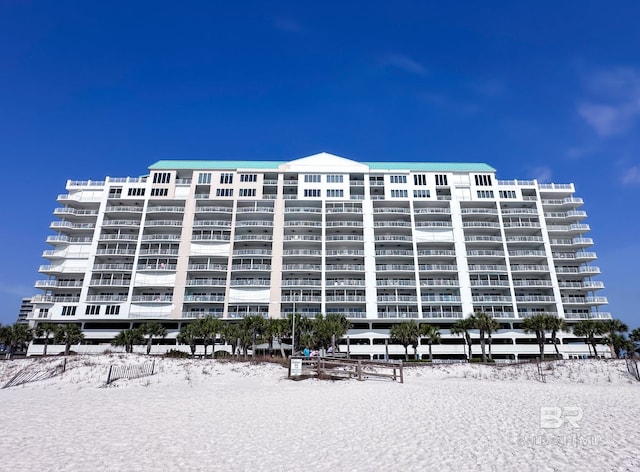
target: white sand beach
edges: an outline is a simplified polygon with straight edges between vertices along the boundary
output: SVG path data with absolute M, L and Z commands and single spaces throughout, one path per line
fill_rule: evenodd
M 1 469 L 13 471 L 345 471 L 416 470 L 545 471 L 549 470 L 632 471 L 640 469 L 640 384 L 627 374 L 624 361 L 563 361 L 547 366 L 545 384 L 537 379 L 536 365 L 500 367 L 465 364 L 405 367 L 405 384 L 384 380 L 356 381 L 287 380 L 287 370 L 279 365 L 218 361 L 155 358 L 157 372 L 154 376 L 105 384 L 109 364 L 139 365 L 150 360 L 143 355 L 70 356 L 66 373 L 50 379 L 0 390 L 0 421 L 6 434 L 2 440 Z M 28 359 L 0 362 L 0 380 L 3 384 L 19 370 L 37 363 L 52 367 L 62 362 L 60 357 L 40 360 Z M 551 420 L 540 413 L 542 408 L 554 408 Z

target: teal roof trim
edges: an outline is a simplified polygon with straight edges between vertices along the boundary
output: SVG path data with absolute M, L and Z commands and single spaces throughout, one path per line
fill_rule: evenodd
M 247 161 L 225 160 L 160 160 L 148 167 L 151 170 L 174 170 L 187 169 L 210 170 L 261 169 L 270 169 L 277 170 L 280 165 L 288 163 L 290 161 Z M 484 163 L 458 163 L 436 162 L 361 162 L 372 170 L 391 170 L 398 171 L 402 170 L 413 171 L 446 172 L 496 172 L 494 168 Z

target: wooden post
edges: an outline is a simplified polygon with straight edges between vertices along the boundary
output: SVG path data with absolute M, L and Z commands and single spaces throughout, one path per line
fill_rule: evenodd
M 291 379 L 291 367 L 293 355 L 289 357 L 288 370 L 288 378 Z
M 361 381 L 362 381 L 362 361 L 360 360 L 358 360 L 357 369 L 358 380 Z
M 403 383 L 403 364 L 401 360 L 400 367 L 400 383 Z
M 108 373 L 107 384 L 111 383 L 110 382 L 112 369 L 113 369 L 113 365 L 110 365 L 109 371 Z
M 351 337 L 347 336 L 347 359 L 350 359 L 350 338 Z
M 385 339 L 385 361 L 389 362 L 389 356 L 388 343 L 388 339 Z

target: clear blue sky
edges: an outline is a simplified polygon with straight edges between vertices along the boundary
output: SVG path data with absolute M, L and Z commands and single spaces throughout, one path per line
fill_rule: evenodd
M 0 152 L 5 200 L 0 236 L 6 259 L 0 268 L 0 323 L 14 322 L 22 297 L 39 293 L 32 285 L 45 276 L 37 271 L 42 259 L 57 194 L 63 193 L 66 180 L 142 175 L 158 159 L 224 159 L 287 160 L 325 151 L 361 161 L 400 160 L 485 162 L 497 168 L 499 179 L 536 178 L 546 182 L 575 183 L 578 195 L 584 198 L 600 267 L 610 305 L 604 308 L 634 327 L 640 326 L 634 294 L 638 289 L 640 186 L 640 1 L 515 1 L 221 2 L 89 2 L 0 0 Z

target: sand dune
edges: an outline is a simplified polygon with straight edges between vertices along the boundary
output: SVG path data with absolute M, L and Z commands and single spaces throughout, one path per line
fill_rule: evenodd
M 0 421 L 6 433 L 2 441 L 2 466 L 3 470 L 116 471 L 176 470 L 185 471 L 306 471 L 459 470 L 587 470 L 591 471 L 638 470 L 640 434 L 636 419 L 640 408 L 640 382 L 630 379 L 623 361 L 564 361 L 546 366 L 546 383 L 540 382 L 535 365 L 493 367 L 467 364 L 405 367 L 405 384 L 388 381 L 322 381 L 311 379 L 294 382 L 286 379 L 286 369 L 279 365 L 155 358 L 157 372 L 154 376 L 105 384 L 109 365 L 141 364 L 149 360 L 145 356 L 104 355 L 70 357 L 67 371 L 58 377 L 0 390 Z M 31 359 L 0 362 L 0 380 L 3 384 L 22 368 L 53 368 L 61 358 Z

